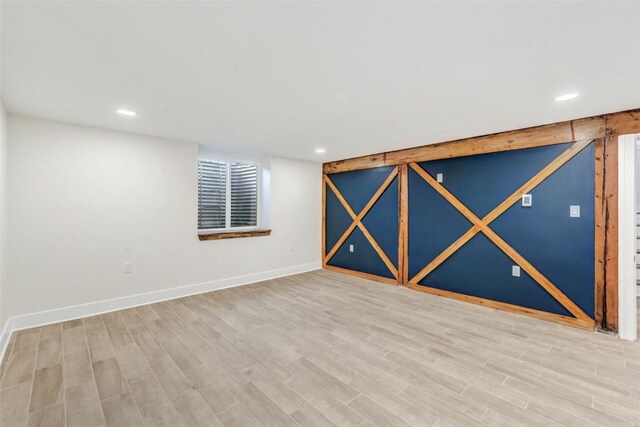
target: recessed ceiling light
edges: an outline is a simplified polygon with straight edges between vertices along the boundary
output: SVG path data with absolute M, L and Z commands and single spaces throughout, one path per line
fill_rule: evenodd
M 314 150 L 316 154 L 321 154 L 325 153 L 326 150 L 323 148 L 318 148 Z
M 116 112 L 121 115 L 128 116 L 132 117 L 137 115 L 138 114 L 134 111 L 126 109 L 117 109 Z
M 568 100 L 573 99 L 579 96 L 579 94 L 577 93 L 568 93 L 570 94 L 566 94 L 558 96 L 555 99 L 555 101 L 564 101 Z

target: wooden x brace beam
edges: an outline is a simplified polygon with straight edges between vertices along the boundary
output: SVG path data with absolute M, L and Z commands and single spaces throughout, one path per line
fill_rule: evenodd
M 425 277 L 434 270 L 478 233 L 482 232 L 507 255 L 513 260 L 574 316 L 578 319 L 591 319 L 588 315 L 563 293 L 547 278 L 522 256 L 509 245 L 489 227 L 490 223 L 497 218 L 521 198 L 523 194 L 527 194 L 592 142 L 592 140 L 584 140 L 575 143 L 550 163 L 489 213 L 481 220 L 452 194 L 421 167 L 415 163 L 410 163 L 410 167 L 415 171 L 453 206 L 473 224 L 471 228 L 433 260 L 417 274 L 409 280 L 409 284 L 416 285 Z
M 328 176 L 324 174 L 324 181 L 334 193 L 353 220 L 351 224 L 332 248 L 324 257 L 324 265 L 331 259 L 346 240 L 356 227 L 360 228 L 367 239 L 396 279 L 398 278 L 398 271 L 394 265 L 370 233 L 362 222 L 362 220 L 388 187 L 398 174 L 398 167 L 396 166 L 357 216 L 346 200 Z

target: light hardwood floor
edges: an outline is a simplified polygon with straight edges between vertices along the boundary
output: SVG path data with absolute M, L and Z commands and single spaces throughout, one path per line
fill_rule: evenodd
M 500 425 L 640 425 L 640 343 L 623 342 L 612 336 L 587 332 L 391 286 L 320 271 L 111 313 L 14 333 L 0 370 L 0 426 L 48 425 L 89 426 L 109 425 L 206 426 L 297 425 L 313 426 Z

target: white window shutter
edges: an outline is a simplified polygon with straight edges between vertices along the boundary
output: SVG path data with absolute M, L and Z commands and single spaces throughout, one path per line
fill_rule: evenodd
M 226 193 L 227 163 L 200 159 L 198 163 L 198 229 L 218 229 L 227 227 L 226 220 Z
M 257 226 L 258 192 L 258 168 L 256 165 L 230 162 L 230 227 L 246 227 Z

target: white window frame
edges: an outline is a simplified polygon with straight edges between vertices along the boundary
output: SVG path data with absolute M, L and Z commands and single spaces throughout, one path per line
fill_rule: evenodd
M 206 234 L 223 232 L 242 231 L 248 231 L 261 229 L 262 217 L 262 166 L 260 162 L 256 161 L 230 158 L 220 159 L 199 157 L 198 162 L 204 160 L 222 162 L 226 163 L 225 212 L 225 223 L 228 227 L 219 228 L 198 229 L 198 234 Z M 230 227 L 231 221 L 231 163 L 239 163 L 256 166 L 257 189 L 256 214 L 256 226 Z

